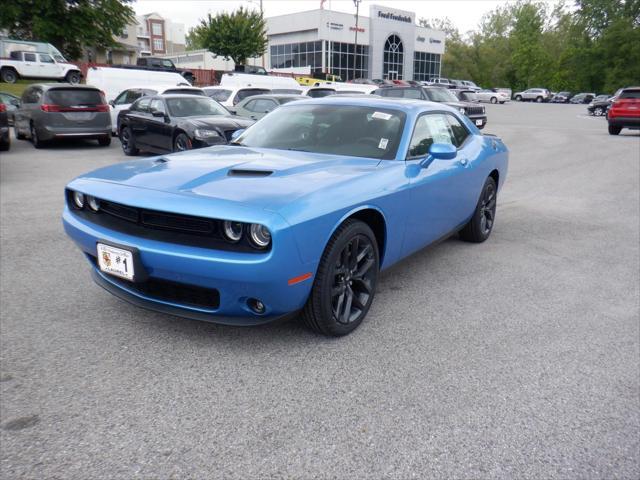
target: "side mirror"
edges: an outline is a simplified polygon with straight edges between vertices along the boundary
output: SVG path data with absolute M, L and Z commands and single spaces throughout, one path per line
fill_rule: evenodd
M 151 113 L 153 117 L 159 117 L 163 118 L 165 117 L 165 113 L 161 111 L 157 110 L 152 110 Z
M 235 131 L 234 131 L 232 135 L 231 136 L 231 140 L 229 141 L 233 142 L 234 141 L 244 133 L 246 129 L 239 129 Z
M 108 103 L 111 107 L 115 108 L 115 104 L 114 100 L 110 100 Z
M 425 159 L 420 162 L 420 164 L 423 168 L 427 168 L 434 160 L 450 160 L 456 158 L 457 154 L 457 149 L 454 145 L 450 144 L 442 143 L 433 143 L 429 149 L 429 153 Z

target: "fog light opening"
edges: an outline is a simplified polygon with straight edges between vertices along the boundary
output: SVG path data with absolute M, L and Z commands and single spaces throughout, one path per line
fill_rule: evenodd
M 250 298 L 247 302 L 248 307 L 255 313 L 257 314 L 261 314 L 265 313 L 266 309 L 265 305 L 259 300 L 258 299 Z

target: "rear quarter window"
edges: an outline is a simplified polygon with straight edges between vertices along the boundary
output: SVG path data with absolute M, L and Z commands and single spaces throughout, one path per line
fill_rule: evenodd
M 640 90 L 627 90 L 620 93 L 619 99 L 640 99 Z
M 85 89 L 77 89 L 55 89 L 47 92 L 47 97 L 48 101 L 56 105 L 65 106 L 90 105 L 97 105 L 105 103 L 99 90 Z

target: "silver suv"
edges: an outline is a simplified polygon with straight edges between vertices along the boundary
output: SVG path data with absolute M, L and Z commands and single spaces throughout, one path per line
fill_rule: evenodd
M 105 100 L 104 94 L 97 88 L 85 85 L 59 84 L 40 84 L 30 85 L 23 93 L 21 100 L 21 106 L 15 111 L 14 118 L 15 135 L 17 139 L 23 139 L 30 138 L 35 148 L 40 148 L 48 141 L 61 138 L 77 138 L 96 139 L 101 146 L 108 146 L 111 141 L 111 123 L 109 107 Z
M 541 88 L 531 88 L 521 92 L 516 92 L 514 95 L 514 99 L 517 101 L 534 101 L 538 103 L 546 102 L 550 100 L 551 96 L 549 90 Z

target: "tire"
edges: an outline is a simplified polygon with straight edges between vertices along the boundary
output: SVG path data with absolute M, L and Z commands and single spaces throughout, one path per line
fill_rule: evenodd
M 623 127 L 610 125 L 608 127 L 608 133 L 611 135 L 619 135 Z
M 541 103 L 543 102 L 543 98 L 541 96 L 537 96 L 539 97 L 536 97 L 536 101 L 537 103 Z
M 497 192 L 497 186 L 495 181 L 492 177 L 488 177 L 483 188 L 475 210 L 473 215 L 469 221 L 458 234 L 462 240 L 474 243 L 481 243 L 488 239 L 491 233 L 495 220 Z
M 522 101 L 522 97 L 519 95 L 518 94 L 515 98 L 515 100 L 519 102 Z
M 125 155 L 130 156 L 134 156 L 138 154 L 139 150 L 136 146 L 135 138 L 133 132 L 128 126 L 125 126 L 120 129 L 119 139 L 120 138 L 122 149 Z
M 34 147 L 37 149 L 43 148 L 45 144 L 44 143 L 38 136 L 37 131 L 33 122 L 30 126 L 30 135 L 31 141 Z
M 25 140 L 26 138 L 26 136 L 24 134 L 20 133 L 18 128 L 14 121 L 14 132 L 16 139 L 21 140 Z
M 496 104 L 497 102 L 497 98 L 495 97 L 491 97 L 490 99 L 490 103 L 492 104 Z
M 334 233 L 326 246 L 317 271 L 312 290 L 302 313 L 302 318 L 307 327 L 321 334 L 329 336 L 341 336 L 349 334 L 359 326 L 367 315 L 373 301 L 377 284 L 379 267 L 379 252 L 374 233 L 365 222 L 349 218 Z
M 111 135 L 97 139 L 100 146 L 105 147 L 109 146 L 111 143 Z
M 79 84 L 81 79 L 81 77 L 80 72 L 76 71 L 71 71 L 66 74 L 65 78 L 66 82 L 70 83 L 71 84 Z
M 192 149 L 192 143 L 190 138 L 184 133 L 179 133 L 175 138 L 173 144 L 173 152 L 177 152 L 184 151 Z
M 0 138 L 0 151 L 7 151 L 10 149 L 11 143 L 10 134 L 9 136 L 8 132 L 6 138 Z
M 603 116 L 604 114 L 604 109 L 601 107 L 595 107 L 593 111 L 593 115 L 596 116 Z
M 2 81 L 6 83 L 13 84 L 18 80 L 18 75 L 16 71 L 11 68 L 5 68 L 0 71 L 0 77 Z

